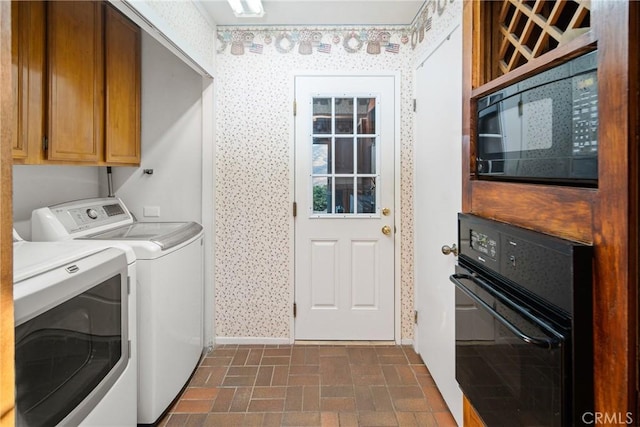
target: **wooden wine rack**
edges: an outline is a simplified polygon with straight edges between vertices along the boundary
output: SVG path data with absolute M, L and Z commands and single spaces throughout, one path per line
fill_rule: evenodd
M 499 70 L 498 74 L 504 74 L 565 43 L 588 30 L 590 26 L 590 0 L 562 0 L 558 1 L 544 0 L 503 0 L 500 5 L 493 3 L 497 14 L 497 43 L 494 47 Z

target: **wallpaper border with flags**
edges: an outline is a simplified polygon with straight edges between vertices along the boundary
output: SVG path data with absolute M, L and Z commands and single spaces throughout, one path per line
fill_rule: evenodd
M 282 54 L 291 54 L 310 55 L 315 54 L 326 55 L 339 50 L 353 54 L 361 53 L 373 55 L 388 54 L 398 54 L 401 49 L 414 49 L 423 42 L 428 34 L 437 24 L 438 20 L 456 0 L 428 0 L 423 6 L 411 25 L 403 26 L 390 26 L 378 28 L 373 26 L 357 27 L 339 27 L 335 26 L 319 27 L 258 27 L 236 27 L 218 26 L 216 41 L 216 53 L 236 55 L 255 54 L 263 54 L 269 49 Z

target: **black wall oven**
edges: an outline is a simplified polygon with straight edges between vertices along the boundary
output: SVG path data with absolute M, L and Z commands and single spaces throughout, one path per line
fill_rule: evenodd
M 28 426 L 78 425 L 105 396 L 129 363 L 128 300 L 128 276 L 126 255 L 121 251 L 111 248 L 78 259 L 65 265 L 40 268 L 41 272 L 14 284 L 15 332 L 16 426 Z M 29 242 L 20 243 L 35 245 Z
M 583 414 L 593 411 L 592 270 L 592 247 L 467 214 L 459 214 L 459 256 L 456 273 L 450 277 L 456 288 L 456 378 L 463 392 L 488 426 L 565 426 L 582 424 Z

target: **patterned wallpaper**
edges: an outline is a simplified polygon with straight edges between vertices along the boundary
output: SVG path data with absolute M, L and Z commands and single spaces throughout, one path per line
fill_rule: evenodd
M 427 1 L 415 23 L 408 27 L 365 28 L 324 27 L 320 28 L 218 27 L 217 37 L 216 122 L 215 256 L 216 336 L 231 338 L 267 338 L 288 339 L 292 336 L 291 323 L 293 251 L 291 203 L 293 199 L 291 185 L 292 173 L 291 157 L 293 70 L 358 72 L 363 71 L 399 71 L 401 75 L 401 110 L 399 120 L 401 131 L 401 244 L 401 335 L 403 340 L 413 340 L 414 281 L 413 264 L 413 71 L 423 44 L 430 42 L 429 34 L 450 26 L 461 7 L 461 0 Z

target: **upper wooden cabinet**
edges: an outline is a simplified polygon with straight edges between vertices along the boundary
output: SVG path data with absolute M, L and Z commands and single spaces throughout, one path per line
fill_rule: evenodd
M 111 7 L 106 7 L 105 38 L 106 95 L 105 138 L 106 147 L 105 154 L 105 160 L 109 163 L 129 163 L 138 164 L 140 160 L 140 53 L 140 32 L 138 27 Z
M 44 25 L 45 7 L 43 2 L 28 2 L 19 1 L 11 3 L 12 21 L 12 79 L 14 107 L 17 122 L 16 131 L 13 140 L 13 161 L 24 162 L 29 158 L 39 156 L 45 132 L 45 95 L 44 91 L 45 67 L 45 30 Z
M 98 2 L 55 1 L 47 3 L 47 41 L 49 73 L 49 82 L 48 160 L 95 162 L 100 161 L 104 132 L 104 83 L 103 20 L 103 5 Z
M 19 134 L 14 149 L 14 162 L 21 164 L 137 165 L 140 161 L 140 29 L 114 9 L 100 2 L 84 1 L 57 1 L 53 2 L 15 2 L 13 9 L 20 37 L 14 40 L 14 67 L 17 77 L 15 86 L 17 94 Z

